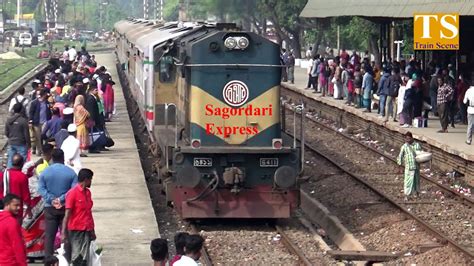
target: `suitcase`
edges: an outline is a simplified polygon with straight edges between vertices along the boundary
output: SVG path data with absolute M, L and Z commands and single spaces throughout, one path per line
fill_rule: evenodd
M 422 117 L 418 117 L 413 119 L 413 127 L 418 128 L 427 128 L 428 126 L 428 119 Z

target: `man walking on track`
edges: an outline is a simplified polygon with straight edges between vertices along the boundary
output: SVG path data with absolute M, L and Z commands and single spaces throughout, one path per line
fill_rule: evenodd
M 404 188 L 405 200 L 408 200 L 408 197 L 415 193 L 418 194 L 415 196 L 418 196 L 420 188 L 420 169 L 418 164 L 415 159 L 416 156 L 415 151 L 421 151 L 421 147 L 418 142 L 414 142 L 412 134 L 408 131 L 405 135 L 405 144 L 401 148 L 399 156 L 397 161 L 400 166 L 403 163 L 405 167 L 404 178 Z
M 0 265 L 4 265 L 27 266 L 27 260 L 25 244 L 22 237 L 21 228 L 17 220 L 21 206 L 21 202 L 19 197 L 13 194 L 7 194 L 3 200 L 4 208 L 2 212 L 0 212 Z
M 93 173 L 90 169 L 84 168 L 79 171 L 78 178 L 78 184 L 67 193 L 66 200 L 66 209 L 65 216 L 63 221 L 61 238 L 62 242 L 70 242 L 72 251 L 71 262 L 74 265 L 87 265 L 87 260 L 89 257 L 89 248 L 91 241 L 96 239 L 94 228 L 94 222 L 92 214 L 92 208 L 93 204 L 90 189 L 92 181 Z
M 467 137 L 466 144 L 471 145 L 472 141 L 472 136 L 474 129 L 474 86 L 471 86 L 466 92 L 463 101 L 464 104 L 467 105 L 467 116 L 468 120 L 467 133 Z
M 56 234 L 62 222 L 65 215 L 65 209 L 64 205 L 67 192 L 77 184 L 77 175 L 72 169 L 64 164 L 64 154 L 62 150 L 58 149 L 53 149 L 52 158 L 53 163 L 42 172 L 39 177 L 39 181 L 38 190 L 44 201 L 45 205 L 45 256 L 53 255 L 54 247 L 54 242 Z

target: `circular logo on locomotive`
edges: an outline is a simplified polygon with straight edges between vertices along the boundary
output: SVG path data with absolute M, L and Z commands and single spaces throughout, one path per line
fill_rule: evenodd
M 229 82 L 224 86 L 223 91 L 223 97 L 226 103 L 234 107 L 238 107 L 244 104 L 245 104 L 249 97 L 249 90 L 246 84 L 241 81 L 235 80 Z

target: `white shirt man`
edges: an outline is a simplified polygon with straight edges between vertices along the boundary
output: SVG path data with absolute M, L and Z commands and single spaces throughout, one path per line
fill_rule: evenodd
M 307 74 L 310 75 L 311 75 L 312 69 L 314 62 L 314 61 L 311 57 L 308 61 L 307 70 Z
M 61 58 L 61 61 L 65 62 L 69 60 L 69 54 L 68 50 L 64 50 L 66 51 L 63 51 Z
M 193 259 L 187 256 L 183 255 L 180 259 L 173 264 L 173 265 L 178 266 L 196 266 L 198 265 L 196 261 Z
M 312 47 L 310 47 L 306 52 L 306 58 L 312 58 Z
M 24 96 L 20 94 L 16 96 L 11 100 L 9 107 L 9 112 L 12 112 L 13 106 L 17 103 L 22 103 L 23 107 L 24 109 L 25 107 L 25 113 L 27 113 L 27 107 L 29 102 L 28 98 L 24 97 Z
M 468 119 L 467 136 L 466 144 L 471 145 L 472 141 L 472 136 L 474 129 L 474 86 L 471 86 L 466 92 L 463 101 L 463 103 L 467 105 L 467 115 Z
M 80 142 L 75 136 L 77 129 L 76 125 L 74 124 L 70 124 L 67 129 L 70 134 L 63 142 L 61 146 L 61 150 L 63 150 L 64 154 L 64 159 L 65 165 L 66 165 L 72 168 L 76 173 L 76 174 L 81 170 L 82 166 L 80 159 Z
M 75 48 L 73 47 L 68 50 L 69 61 L 73 62 L 73 60 L 74 62 L 77 56 L 77 52 Z

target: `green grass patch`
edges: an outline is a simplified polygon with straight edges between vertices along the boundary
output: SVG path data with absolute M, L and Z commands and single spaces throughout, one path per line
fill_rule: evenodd
M 10 60 L 0 60 L 0 73 L 3 73 L 0 76 L 0 91 L 1 91 L 8 87 L 12 83 L 17 80 L 42 62 L 42 60 L 34 59 L 12 59 Z M 8 70 L 5 74 L 4 72 L 7 70 Z
M 38 65 L 43 62 L 47 62 L 47 59 L 38 59 L 38 55 L 40 51 L 49 49 L 48 45 L 45 43 L 37 46 L 29 47 L 24 47 L 23 52 L 21 48 L 15 48 L 15 52 L 20 56 L 25 58 L 23 59 L 18 59 L 0 60 L 0 91 L 1 91 L 8 87 L 11 83 L 15 81 L 24 75 L 32 69 Z M 81 46 L 81 42 L 77 41 L 61 40 L 53 41 L 53 51 L 57 51 L 58 53 L 62 53 L 66 44 L 70 47 L 75 46 L 78 51 L 80 50 Z M 101 47 L 105 46 L 103 42 L 96 42 L 98 43 L 89 42 L 87 45 L 87 49 L 92 49 Z

